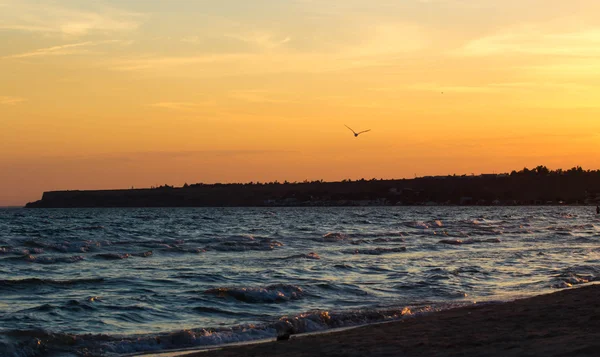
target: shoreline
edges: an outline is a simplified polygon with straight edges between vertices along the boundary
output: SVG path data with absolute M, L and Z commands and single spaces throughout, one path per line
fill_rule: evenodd
M 531 204 L 474 204 L 468 205 L 436 203 L 434 204 L 417 203 L 413 204 L 404 204 L 400 205 L 384 204 L 362 205 L 344 205 L 340 204 L 324 205 L 233 205 L 177 206 L 90 206 L 41 207 L 15 206 L 6 206 L 0 207 L 0 209 L 24 209 L 31 210 L 54 209 L 148 209 L 162 209 L 166 208 L 171 209 L 206 208 L 370 208 L 393 207 L 415 207 L 419 208 L 428 207 L 450 207 L 455 208 L 482 207 L 486 208 L 497 207 L 501 208 L 512 207 L 596 207 L 597 203 L 565 203 L 561 204 L 557 203 Z M 597 215 L 594 211 L 593 216 Z
M 524 355 L 565 356 L 596 356 L 600 350 L 600 299 L 600 284 L 592 284 L 558 291 L 552 293 L 505 302 L 477 304 L 404 318 L 400 320 L 304 334 L 294 335 L 287 341 L 264 340 L 238 344 L 189 350 L 169 351 L 153 354 L 139 355 L 170 357 L 175 356 L 198 357 L 269 356 L 283 355 L 293 357 L 321 355 L 334 356 L 421 356 L 425 355 L 448 356 L 520 356 Z

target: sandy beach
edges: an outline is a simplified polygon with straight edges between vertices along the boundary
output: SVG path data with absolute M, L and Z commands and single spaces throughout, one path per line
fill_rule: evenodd
M 574 289 L 562 290 L 554 293 L 505 303 L 481 304 L 413 317 L 390 323 L 362 327 L 344 331 L 312 336 L 293 336 L 290 340 L 201 352 L 182 352 L 180 356 L 192 357 L 279 356 L 293 357 L 300 356 L 596 356 L 600 354 L 600 285 L 593 285 Z

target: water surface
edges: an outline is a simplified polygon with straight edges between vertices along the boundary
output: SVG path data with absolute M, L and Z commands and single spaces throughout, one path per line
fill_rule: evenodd
M 541 293 L 594 281 L 600 276 L 600 221 L 590 207 L 400 207 L 302 208 L 68 209 L 0 209 L 0 355 L 36 356 L 111 355 L 209 345 L 272 337 L 284 332 L 305 332 L 401 318 L 403 314 L 490 300 L 501 300 Z

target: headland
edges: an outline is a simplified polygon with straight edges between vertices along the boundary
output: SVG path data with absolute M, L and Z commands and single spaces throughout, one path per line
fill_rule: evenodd
M 600 200 L 600 170 L 592 171 L 578 167 L 567 170 L 550 171 L 543 165 L 531 170 L 527 169 L 501 174 L 430 176 L 407 179 L 375 179 L 345 180 L 338 182 L 308 181 L 300 182 L 288 182 L 209 184 L 200 183 L 175 187 L 167 185 L 143 189 L 53 191 L 44 193 L 41 200 L 26 204 L 27 208 L 137 207 L 230 207 L 293 206 L 374 206 L 397 205 L 490 205 L 597 204 Z

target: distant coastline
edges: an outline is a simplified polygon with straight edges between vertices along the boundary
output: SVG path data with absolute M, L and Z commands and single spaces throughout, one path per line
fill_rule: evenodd
M 570 169 L 551 171 L 542 165 L 531 170 L 527 169 L 501 174 L 430 176 L 408 179 L 381 180 L 377 179 L 345 180 L 338 182 L 308 181 L 291 183 L 287 182 L 214 184 L 195 184 L 176 187 L 166 185 L 154 188 L 139 189 L 68 191 L 58 191 L 44 192 L 41 200 L 28 203 L 26 208 L 142 207 L 234 207 L 319 206 L 390 206 L 413 205 L 569 205 L 600 204 L 600 170 L 584 170 L 580 167 Z

